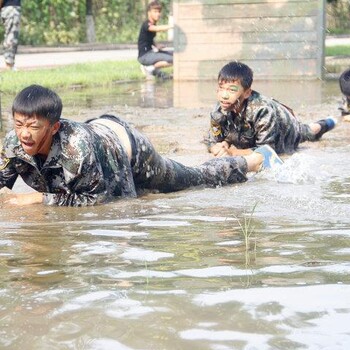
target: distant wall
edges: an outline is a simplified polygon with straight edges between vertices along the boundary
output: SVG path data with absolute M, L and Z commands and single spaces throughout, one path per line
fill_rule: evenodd
M 240 60 L 253 68 L 255 78 L 277 78 L 314 79 L 323 77 L 324 53 L 325 0 L 196 0 L 173 0 L 173 12 L 175 25 L 174 38 L 174 80 L 182 80 L 215 79 L 220 68 L 230 60 Z

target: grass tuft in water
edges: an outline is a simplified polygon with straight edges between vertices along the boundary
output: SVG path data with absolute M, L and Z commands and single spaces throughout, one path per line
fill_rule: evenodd
M 239 225 L 244 238 L 245 246 L 245 265 L 246 267 L 250 266 L 250 239 L 252 234 L 255 230 L 255 226 L 253 226 L 252 221 L 255 210 L 257 206 L 256 202 L 249 215 L 245 213 L 243 221 L 238 219 L 238 223 Z M 255 239 L 254 250 L 254 255 L 256 252 L 256 241 Z

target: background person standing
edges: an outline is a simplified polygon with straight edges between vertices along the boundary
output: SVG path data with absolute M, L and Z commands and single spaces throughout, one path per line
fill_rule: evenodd
M 1 15 L 1 19 L 5 29 L 3 44 L 5 64 L 8 69 L 14 69 L 15 60 L 15 56 L 17 51 L 19 34 L 21 13 L 21 0 L 0 0 Z

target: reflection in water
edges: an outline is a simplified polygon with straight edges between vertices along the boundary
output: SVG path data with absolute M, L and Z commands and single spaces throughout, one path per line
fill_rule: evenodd
M 165 108 L 175 107 L 180 108 L 212 108 L 216 100 L 216 81 L 155 81 L 130 82 L 121 83 L 106 87 L 58 91 L 63 100 L 64 108 L 64 115 L 81 119 L 89 118 L 89 110 L 103 113 L 114 106 L 121 106 Z M 306 106 L 328 103 L 336 104 L 336 99 L 340 98 L 339 85 L 337 81 L 292 81 L 270 81 L 258 80 L 254 82 L 253 88 L 265 95 L 276 99 L 296 110 Z M 15 95 L 1 95 L 3 119 L 5 124 L 11 112 L 11 105 Z
M 344 249 L 344 242 L 349 236 L 349 220 L 329 217 L 321 222 L 307 220 L 311 209 L 305 207 L 299 221 L 291 220 L 285 207 L 283 218 L 268 209 L 268 203 L 259 203 L 252 218 L 254 257 L 247 268 L 245 238 L 240 225 L 248 212 L 241 207 L 240 194 L 244 184 L 234 188 L 185 191 L 168 195 L 151 195 L 125 203 L 119 202 L 92 208 L 25 208 L 20 216 L 3 210 L 1 214 L 1 250 L 0 263 L 3 284 L 0 295 L 2 314 L 8 316 L 0 321 L 1 345 L 16 349 L 31 343 L 31 349 L 56 347 L 109 349 L 118 344 L 133 349 L 145 348 L 143 342 L 147 341 L 147 348 L 197 348 L 204 349 L 219 346 L 225 348 L 240 347 L 273 348 L 282 343 L 288 348 L 313 347 L 319 338 L 313 335 L 321 333 L 323 344 L 331 343 L 335 333 L 342 347 L 348 342 L 347 330 L 337 327 L 332 333 L 326 332 L 326 323 L 335 324 L 349 321 L 348 288 L 350 271 L 349 250 Z M 217 198 L 224 196 L 237 199 L 218 205 Z
M 350 124 L 342 123 L 317 144 L 304 144 L 299 153 L 284 157 L 285 162 L 280 171 L 261 173 L 250 177 L 248 183 L 214 189 L 196 189 L 168 194 L 151 194 L 137 199 L 125 200 L 89 208 L 59 208 L 36 205 L 15 210 L 3 207 L 0 212 L 0 349 L 267 349 L 346 349 L 350 343 L 348 328 L 349 321 L 350 249 L 349 144 Z M 119 113 L 147 133 L 156 146 L 172 157 L 190 164 L 196 164 L 206 156 L 199 130 L 206 129 L 207 113 L 213 102 L 212 93 L 204 84 L 181 99 L 183 104 L 196 103 L 196 109 L 177 108 L 167 105 L 172 84 L 161 85 L 142 83 L 145 85 L 124 85 L 110 91 L 79 91 L 63 94 L 66 102 L 65 115 L 82 121 L 90 114 L 111 111 Z M 320 119 L 336 108 L 337 93 L 331 94 L 333 82 L 326 88 L 319 82 L 320 90 L 305 93 L 314 104 L 298 106 L 301 92 L 293 91 L 289 101 L 297 106 L 299 114 L 306 120 Z M 243 230 L 249 219 L 249 240 Z M 146 108 L 135 107 L 140 104 Z

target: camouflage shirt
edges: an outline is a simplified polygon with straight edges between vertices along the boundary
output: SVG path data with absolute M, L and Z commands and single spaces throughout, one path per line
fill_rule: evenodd
M 25 153 L 14 131 L 10 131 L 5 138 L 0 160 L 0 188 L 5 187 L 12 188 L 18 176 L 22 177 L 26 184 L 39 192 L 43 192 L 43 202 L 50 205 L 71 206 L 85 206 L 105 202 L 115 197 L 135 197 L 136 193 L 130 163 L 126 153 L 115 133 L 106 127 L 96 124 L 80 123 L 62 119 L 59 131 L 55 134 L 51 148 L 46 160 L 42 165 L 37 157 L 32 157 Z
M 226 141 L 230 144 L 240 149 L 254 148 L 264 144 L 268 144 L 275 149 L 276 153 L 292 153 L 297 148 L 299 143 L 308 140 L 313 140 L 314 136 L 311 131 L 308 125 L 300 123 L 289 108 L 285 106 L 273 99 L 267 98 L 253 90 L 251 95 L 246 101 L 243 109 L 240 114 L 236 115 L 232 112 L 227 112 L 226 114 L 222 111 L 219 102 L 211 114 L 211 125 L 208 137 L 205 141 L 208 147 L 218 142 Z

